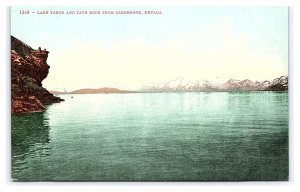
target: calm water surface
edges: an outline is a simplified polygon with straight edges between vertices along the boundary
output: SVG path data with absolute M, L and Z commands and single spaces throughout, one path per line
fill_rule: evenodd
M 288 180 L 288 96 L 287 92 L 220 92 L 216 93 L 157 93 L 121 94 L 73 95 L 60 95 L 66 102 L 50 105 L 45 112 L 22 115 L 12 116 L 12 179 L 22 181 L 30 181 L 75 180 L 80 181 L 91 180 L 95 181 L 106 180 L 210 180 Z

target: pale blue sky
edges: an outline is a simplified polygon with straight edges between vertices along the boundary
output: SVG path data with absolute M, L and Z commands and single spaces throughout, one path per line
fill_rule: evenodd
M 49 76 L 43 83 L 51 89 L 58 87 L 73 89 L 84 87 L 95 87 L 115 85 L 133 87 L 164 80 L 178 76 L 195 79 L 205 78 L 210 79 L 221 76 L 225 78 L 247 78 L 259 80 L 274 78 L 280 74 L 286 75 L 288 71 L 288 7 L 283 7 L 11 7 L 11 34 L 20 39 L 34 48 L 41 47 L 50 51 L 48 63 L 51 67 Z M 19 15 L 20 9 L 33 11 L 44 10 L 128 10 L 161 10 L 163 15 L 38 15 L 34 14 L 26 15 Z M 84 56 L 88 56 L 91 52 L 97 55 L 91 55 L 100 59 L 95 62 L 88 58 L 84 64 Z M 93 68 L 93 70 L 85 70 L 81 80 L 77 80 L 83 70 L 83 66 Z M 73 58 L 78 56 L 78 59 L 68 60 L 68 50 L 74 52 Z M 74 67 L 73 74 L 66 74 L 65 70 L 70 69 L 71 65 Z M 163 71 L 161 75 L 147 75 L 159 70 Z M 110 59 L 107 55 L 112 55 L 121 59 Z M 106 75 L 114 71 L 110 68 L 114 68 L 115 76 Z M 144 63 L 142 57 L 151 61 Z M 139 54 L 142 59 L 133 59 Z M 139 48 L 147 53 L 139 52 Z M 105 55 L 97 54 L 96 50 Z M 250 67 L 257 68 L 251 71 Z M 88 47 L 93 47 L 92 52 Z M 66 53 L 64 59 L 62 53 Z

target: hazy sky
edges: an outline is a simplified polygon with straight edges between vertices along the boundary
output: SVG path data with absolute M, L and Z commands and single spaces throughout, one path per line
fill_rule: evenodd
M 50 51 L 48 62 L 51 68 L 48 77 L 43 81 L 43 85 L 49 89 L 61 90 L 65 87 L 68 91 L 80 88 L 97 88 L 105 86 L 132 89 L 139 87 L 144 84 L 155 83 L 181 77 L 189 79 L 203 79 L 212 80 L 229 78 L 259 80 L 271 79 L 288 74 L 288 7 L 186 7 L 72 7 L 11 7 L 11 34 L 23 41 L 34 48 L 42 47 Z M 33 14 L 25 15 L 19 14 L 20 9 L 33 11 L 52 10 L 72 10 L 76 11 L 85 10 L 160 10 L 164 13 L 160 15 L 40 15 Z

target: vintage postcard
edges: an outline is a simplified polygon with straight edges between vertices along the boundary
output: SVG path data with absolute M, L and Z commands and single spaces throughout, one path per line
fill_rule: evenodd
M 289 180 L 288 110 L 288 7 L 223 7 L 219 6 L 147 7 L 31 7 L 26 6 L 10 8 L 11 20 L 11 180 L 16 181 L 285 181 Z

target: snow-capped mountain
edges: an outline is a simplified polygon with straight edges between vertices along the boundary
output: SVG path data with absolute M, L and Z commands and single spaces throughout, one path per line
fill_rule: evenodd
M 277 78 L 270 82 L 269 86 L 264 90 L 277 91 L 288 90 L 288 76 L 282 76 L 278 78 Z
M 223 91 L 246 90 L 260 90 L 279 91 L 288 90 L 288 76 L 282 76 L 271 81 L 252 81 L 248 79 L 242 80 L 229 79 L 223 83 L 216 83 L 201 79 L 199 80 L 188 80 L 181 77 L 175 79 L 170 81 L 164 82 L 157 84 L 143 86 L 140 90 L 150 92 L 169 92 L 192 91 Z
M 142 87 L 141 90 L 152 91 L 194 91 L 213 90 L 217 88 L 217 85 L 213 84 L 210 82 L 206 80 L 187 80 L 182 77 L 180 77 L 173 80 L 164 82 L 158 84 L 148 85 Z

